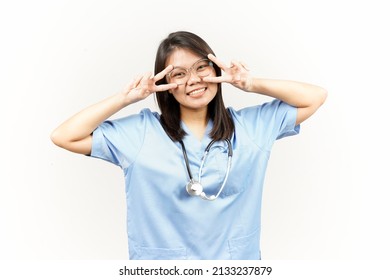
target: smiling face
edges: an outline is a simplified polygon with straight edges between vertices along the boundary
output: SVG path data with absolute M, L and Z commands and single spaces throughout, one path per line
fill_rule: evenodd
M 196 73 L 196 69 L 193 69 L 188 72 L 189 77 L 187 82 L 179 85 L 177 88 L 170 90 L 171 93 L 180 105 L 181 114 L 189 112 L 207 112 L 207 106 L 215 96 L 218 88 L 217 84 L 204 82 Z M 175 49 L 166 61 L 166 66 L 171 65 L 175 67 L 180 67 L 186 69 L 192 68 L 199 60 L 203 58 L 186 49 Z M 209 76 L 216 76 L 214 69 L 213 68 Z

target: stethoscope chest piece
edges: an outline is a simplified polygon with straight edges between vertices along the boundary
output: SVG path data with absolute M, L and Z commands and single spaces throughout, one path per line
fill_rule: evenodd
M 191 195 L 192 196 L 200 196 L 203 191 L 203 186 L 198 182 L 194 180 L 190 180 L 186 186 L 187 193 Z
M 180 141 L 180 145 L 181 144 L 186 167 L 190 180 L 186 186 L 186 190 L 189 195 L 194 196 L 198 196 L 205 200 L 212 201 L 216 199 L 221 193 L 226 183 L 230 170 L 232 156 L 233 154 L 231 142 L 227 139 L 224 139 L 228 145 L 228 160 L 226 174 L 223 182 L 217 194 L 209 196 L 203 191 L 203 187 L 201 183 L 201 179 L 203 167 L 207 156 L 211 147 L 216 140 L 211 141 L 206 148 L 203 156 L 201 162 L 199 169 L 198 180 L 195 180 L 192 175 L 190 168 L 186 150 L 183 141 Z

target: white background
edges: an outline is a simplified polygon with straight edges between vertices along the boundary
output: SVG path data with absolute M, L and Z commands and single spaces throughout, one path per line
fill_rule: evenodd
M 49 137 L 52 130 L 64 120 L 85 107 L 121 90 L 135 75 L 153 70 L 155 52 L 160 41 L 173 31 L 184 30 L 195 32 L 206 40 L 221 59 L 228 63 L 232 59 L 246 61 L 253 75 L 261 77 L 297 80 L 317 84 L 327 89 L 329 93 L 327 101 L 314 116 L 303 124 L 300 135 L 278 141 L 274 146 L 265 183 L 262 220 L 262 258 L 270 260 L 330 260 L 389 259 L 390 241 L 389 212 L 389 119 L 388 112 L 390 49 L 388 35 L 390 23 L 386 1 L 375 0 L 367 1 L 254 0 L 228 1 L 48 1 L 0 1 L 0 84 L 1 100 L 0 239 L 0 259 L 71 259 L 127 259 L 127 249 L 124 182 L 120 168 L 105 162 L 70 153 L 54 146 Z M 239 108 L 266 101 L 264 96 L 239 92 L 231 87 L 224 86 L 225 105 Z M 121 111 L 115 117 L 139 112 L 142 107 L 157 109 L 152 97 Z

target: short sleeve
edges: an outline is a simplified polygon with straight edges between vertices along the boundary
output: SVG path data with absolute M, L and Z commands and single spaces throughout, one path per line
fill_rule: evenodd
M 104 122 L 95 129 L 92 136 L 92 147 L 91 156 L 105 160 L 121 167 L 122 168 L 126 168 L 135 161 L 137 155 L 142 146 L 144 140 L 147 120 L 149 114 L 153 114 L 149 110 L 145 109 L 138 114 L 132 115 L 122 118 L 114 120 L 108 120 Z
M 295 125 L 297 114 L 297 108 L 279 100 L 275 99 L 273 101 L 267 102 L 260 105 L 242 109 L 236 112 L 236 117 L 239 124 L 243 126 L 252 140 L 257 144 L 265 149 L 270 150 L 275 140 L 298 134 L 300 130 L 300 125 Z

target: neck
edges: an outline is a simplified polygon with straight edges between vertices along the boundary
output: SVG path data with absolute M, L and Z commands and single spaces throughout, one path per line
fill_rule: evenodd
M 201 141 L 203 137 L 207 126 L 208 120 L 207 108 L 205 108 L 201 110 L 191 110 L 181 109 L 181 119 L 196 137 Z

